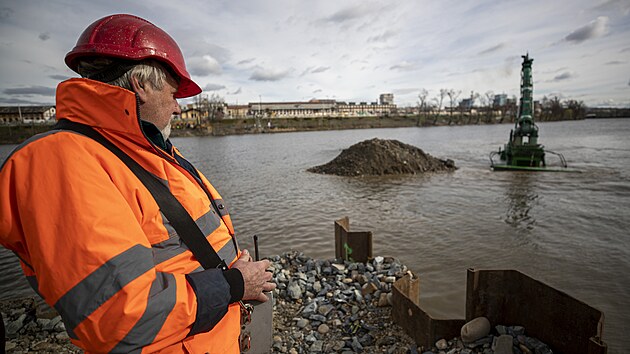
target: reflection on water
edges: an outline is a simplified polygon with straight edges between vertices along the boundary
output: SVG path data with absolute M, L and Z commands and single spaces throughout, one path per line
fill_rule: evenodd
M 505 195 L 507 207 L 505 221 L 508 224 L 518 229 L 525 229 L 530 230 L 534 228 L 536 221 L 533 215 L 530 211 L 538 204 L 539 195 L 532 185 L 532 172 L 511 172 L 512 177 L 506 186 Z

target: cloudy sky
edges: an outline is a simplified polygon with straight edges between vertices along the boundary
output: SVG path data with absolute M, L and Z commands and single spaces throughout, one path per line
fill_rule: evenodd
M 471 91 L 483 94 L 489 91 L 518 96 L 521 56 L 528 52 L 534 59 L 534 97 L 539 100 L 544 95 L 584 101 L 589 106 L 630 106 L 630 0 L 604 0 L 414 1 L 323 0 L 315 1 L 265 0 L 255 1 L 161 0 L 141 1 L 107 0 L 0 0 L 0 105 L 54 104 L 54 91 L 58 82 L 77 75 L 65 66 L 63 59 L 85 27 L 97 19 L 113 13 L 130 13 L 147 19 L 165 30 L 180 44 L 190 73 L 207 95 L 217 94 L 230 104 L 246 104 L 250 102 L 303 101 L 315 98 L 345 101 L 376 101 L 380 93 L 393 93 L 398 106 L 416 105 L 420 89 L 428 90 L 430 100 L 443 88 L 462 92 L 460 99 L 469 96 Z

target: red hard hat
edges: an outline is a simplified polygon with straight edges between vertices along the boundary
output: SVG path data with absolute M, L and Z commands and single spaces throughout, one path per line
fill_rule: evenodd
M 178 77 L 180 81 L 177 93 L 175 94 L 175 98 L 184 98 L 199 94 L 202 90 L 197 84 L 193 82 L 186 68 L 183 56 L 176 42 L 164 31 L 146 20 L 132 15 L 118 14 L 105 17 L 96 21 L 86 28 L 79 38 L 74 48 L 65 56 L 65 63 L 76 73 L 80 57 L 108 57 L 134 60 L 155 59 L 167 65 Z

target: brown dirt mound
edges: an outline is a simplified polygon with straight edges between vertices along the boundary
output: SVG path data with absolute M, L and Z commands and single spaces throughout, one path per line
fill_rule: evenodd
M 309 172 L 325 174 L 332 174 L 342 176 L 383 175 L 414 174 L 433 172 L 452 171 L 456 169 L 453 161 L 449 159 L 445 160 L 438 159 L 433 157 L 414 146 L 406 144 L 396 140 L 383 140 L 375 138 L 355 144 L 342 151 L 340 155 L 326 164 L 309 168 Z

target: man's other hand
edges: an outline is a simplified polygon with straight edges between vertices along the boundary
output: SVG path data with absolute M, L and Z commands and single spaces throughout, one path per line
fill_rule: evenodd
M 253 262 L 251 256 L 247 250 L 243 250 L 240 257 L 232 266 L 241 272 L 244 282 L 244 289 L 243 300 L 256 300 L 264 303 L 269 298 L 262 291 L 270 291 L 276 288 L 276 284 L 271 281 L 273 273 L 265 271 L 270 267 L 271 263 L 269 260 L 264 260 Z

